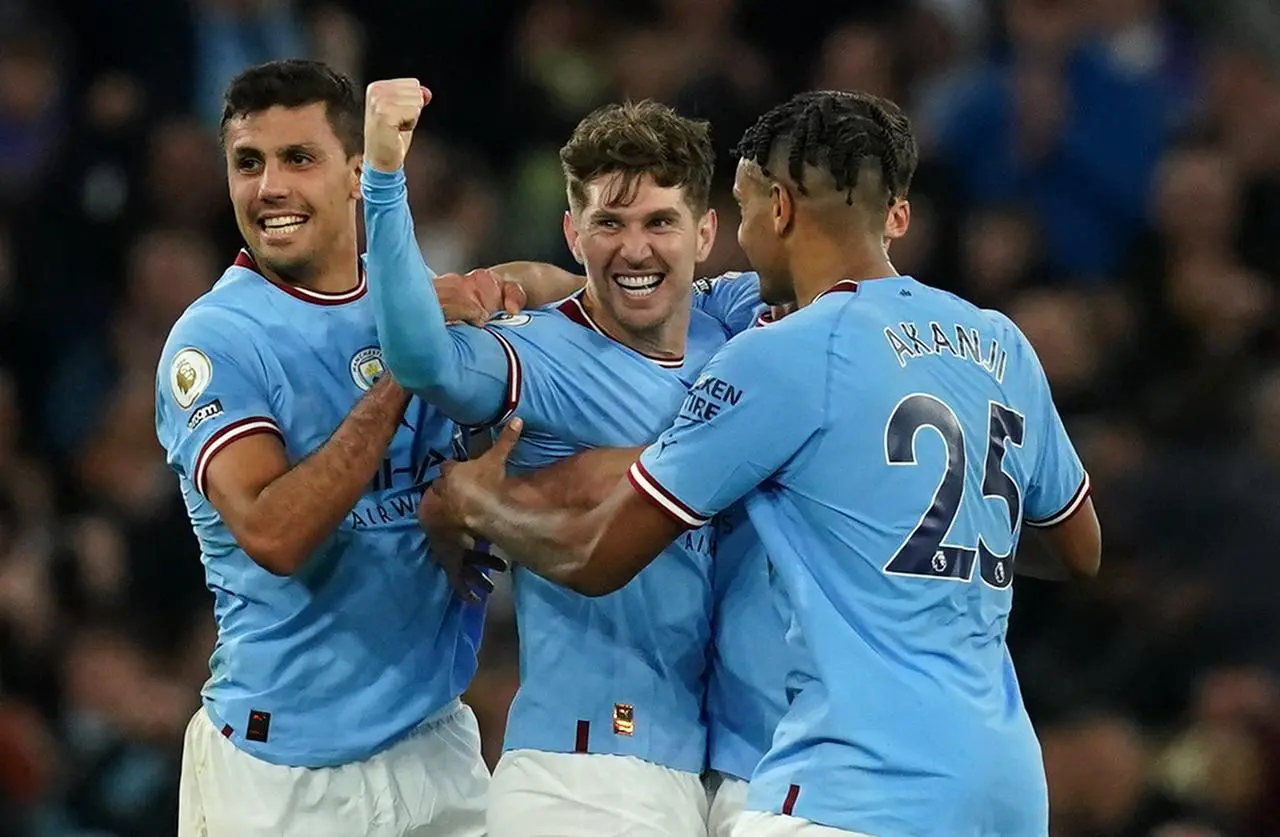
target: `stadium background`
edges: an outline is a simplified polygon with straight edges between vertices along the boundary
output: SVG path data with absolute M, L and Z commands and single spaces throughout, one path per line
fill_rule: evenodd
M 196 705 L 212 637 L 209 601 L 176 487 L 153 435 L 153 374 L 161 342 L 177 314 L 218 276 L 238 247 L 215 132 L 221 87 L 240 68 L 269 58 L 308 55 L 328 61 L 361 80 L 415 74 L 436 91 L 412 151 L 410 181 L 420 240 L 437 271 L 520 257 L 565 261 L 556 148 L 589 107 L 623 96 L 659 98 L 712 121 L 723 160 L 715 199 L 722 231 L 708 274 L 744 265 L 733 235 L 729 148 L 758 111 L 805 87 L 866 88 L 906 103 L 924 145 L 910 234 L 893 253 L 899 269 L 1012 314 L 1036 345 L 1095 482 L 1106 542 L 1102 579 L 1075 590 L 1019 581 L 1011 643 L 1045 750 L 1058 837 L 1263 837 L 1280 833 L 1280 605 L 1280 360 L 1275 298 L 1280 278 L 1280 11 L 1243 0 L 1159 4 L 1153 0 L 937 0 L 824 3 L 805 0 L 658 0 L 620 4 L 582 0 L 368 0 L 358 3 L 275 0 L 0 0 L 0 836 L 172 835 L 181 731 Z M 506 705 L 517 683 L 509 602 L 497 597 L 472 698 L 496 758 Z

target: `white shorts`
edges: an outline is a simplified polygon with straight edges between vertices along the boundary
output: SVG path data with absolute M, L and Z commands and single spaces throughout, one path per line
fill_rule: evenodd
M 731 837 L 735 826 L 745 809 L 748 787 L 748 782 L 716 771 L 707 774 L 707 788 L 710 799 L 710 806 L 707 831 L 709 837 Z
M 817 824 L 805 819 L 790 816 L 752 811 L 742 813 L 733 832 L 733 837 L 869 837 L 869 835 L 856 833 Z
M 404 740 L 366 760 L 331 768 L 315 769 L 274 765 L 244 753 L 219 732 L 202 709 L 191 719 L 185 737 L 180 789 L 178 837 L 427 837 L 482 837 L 490 776 L 481 757 L 478 725 L 470 708 L 456 702 L 425 721 Z
M 529 750 L 505 752 L 494 772 L 488 816 L 488 837 L 705 837 L 708 796 L 699 775 L 656 765 L 631 756 L 553 753 Z

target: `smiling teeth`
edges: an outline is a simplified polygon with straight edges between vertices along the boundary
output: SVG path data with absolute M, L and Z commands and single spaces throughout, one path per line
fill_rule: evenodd
M 649 274 L 647 275 L 615 275 L 615 281 L 620 285 L 626 289 L 635 291 L 648 290 L 654 288 L 660 283 L 663 278 L 661 274 Z
M 307 220 L 304 216 L 290 215 L 288 216 L 281 216 L 264 219 L 262 223 L 264 228 L 270 233 L 275 234 L 288 234 L 293 232 L 300 228 Z

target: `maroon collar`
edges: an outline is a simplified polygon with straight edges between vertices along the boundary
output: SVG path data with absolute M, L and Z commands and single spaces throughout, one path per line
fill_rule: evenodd
M 581 301 L 585 288 L 566 299 L 557 306 L 557 310 L 572 321 L 624 346 L 626 346 L 608 334 L 599 326 L 587 311 Z M 634 349 L 628 348 L 660 366 L 667 368 L 680 368 L 684 362 L 684 355 L 674 358 L 657 357 Z
M 367 280 L 363 263 L 359 262 L 359 279 L 354 287 L 343 292 L 331 293 L 317 291 L 296 285 L 275 282 L 268 278 L 259 268 L 255 260 L 247 249 L 241 249 L 234 260 L 234 266 L 245 268 L 253 271 L 264 278 L 274 287 L 302 301 L 319 305 L 340 305 L 355 301 L 364 296 L 367 291 Z
M 847 279 L 843 279 L 833 285 L 820 293 L 815 297 L 815 301 L 823 296 L 831 293 L 852 292 L 856 293 L 858 290 L 858 284 L 855 280 Z M 753 326 L 758 327 L 766 326 L 776 321 L 771 309 L 766 309 L 757 318 Z
M 857 292 L 859 287 L 857 281 L 850 279 L 842 279 L 817 295 L 814 299 L 814 301 L 828 294 L 846 292 Z

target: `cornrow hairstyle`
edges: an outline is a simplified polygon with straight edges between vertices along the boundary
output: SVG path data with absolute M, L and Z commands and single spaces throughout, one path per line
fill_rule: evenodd
M 901 109 L 891 101 L 864 92 L 812 91 L 800 94 L 764 114 L 743 136 L 735 150 L 737 157 L 755 162 L 770 177 L 769 163 L 775 154 L 785 149 L 789 176 L 801 194 L 808 194 L 803 178 L 805 165 L 823 169 L 833 177 L 837 191 L 846 192 L 846 203 L 852 206 L 860 170 L 871 159 L 878 163 L 890 203 L 907 194 L 918 160 L 918 148 L 908 119 Z

